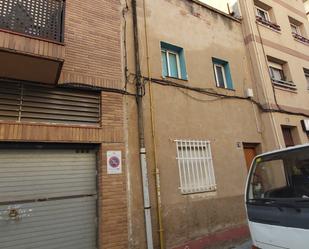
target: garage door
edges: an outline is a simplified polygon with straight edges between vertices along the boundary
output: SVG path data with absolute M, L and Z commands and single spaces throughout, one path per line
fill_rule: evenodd
M 46 149 L 28 150 L 6 150 L 0 149 L 0 249 L 58 249 L 62 248 L 69 249 L 96 249 L 96 151 L 80 150 L 51 150 Z

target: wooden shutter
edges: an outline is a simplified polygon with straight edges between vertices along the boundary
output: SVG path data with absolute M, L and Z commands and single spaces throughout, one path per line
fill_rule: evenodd
M 286 147 L 290 147 L 295 145 L 292 134 L 292 129 L 289 127 L 282 127 L 282 131 L 285 143 L 285 144 Z

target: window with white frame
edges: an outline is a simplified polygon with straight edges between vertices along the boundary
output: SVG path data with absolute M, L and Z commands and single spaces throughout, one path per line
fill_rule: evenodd
M 162 49 L 161 52 L 162 63 L 164 72 L 166 72 L 166 76 L 177 78 L 181 78 L 181 74 L 180 61 L 179 54 L 176 52 L 165 49 Z
M 177 158 L 179 170 L 180 184 L 180 189 L 183 194 L 197 193 L 202 192 L 207 192 L 216 190 L 216 184 L 213 165 L 210 142 L 209 141 L 189 140 L 176 140 L 177 154 Z
M 227 82 L 225 73 L 225 69 L 223 65 L 221 64 L 219 64 L 215 63 L 214 65 L 214 69 L 215 73 L 216 83 L 218 87 L 227 88 Z
M 256 6 L 255 9 L 256 7 L 256 16 L 261 18 L 262 20 L 266 21 L 270 21 L 269 15 L 268 11 L 265 10 L 261 8 Z
M 292 23 L 290 23 L 291 30 L 292 34 L 294 34 L 301 35 L 300 28 L 299 26 Z
M 277 63 L 271 62 L 269 60 L 268 64 L 269 62 L 269 67 L 270 73 L 272 80 L 279 81 L 283 81 L 287 80 L 285 78 L 283 67 L 282 65 Z
M 304 72 L 307 83 L 307 88 L 309 91 L 309 69 L 305 69 L 304 67 Z

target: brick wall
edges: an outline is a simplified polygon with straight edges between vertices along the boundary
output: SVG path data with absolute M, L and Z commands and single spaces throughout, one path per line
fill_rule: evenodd
M 101 167 L 99 171 L 99 187 L 100 191 L 99 202 L 99 242 L 100 248 L 117 249 L 123 249 L 128 248 L 127 216 L 126 182 L 126 168 L 124 155 L 125 155 L 124 144 L 102 144 L 100 153 L 101 163 Z M 122 151 L 122 174 L 116 175 L 107 175 L 107 163 L 106 152 L 109 150 L 118 150 Z
M 119 0 L 76 0 L 72 1 L 66 1 L 65 30 L 65 61 L 59 83 L 85 83 L 98 86 L 106 87 L 121 88 L 121 73 L 122 69 L 121 62 L 121 13 Z

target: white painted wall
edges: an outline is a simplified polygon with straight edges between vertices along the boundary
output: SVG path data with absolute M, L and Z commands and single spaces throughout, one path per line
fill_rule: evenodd
M 227 13 L 228 13 L 227 3 L 231 4 L 229 5 L 234 5 L 232 4 L 238 1 L 236 0 L 200 0 L 200 1 L 205 3 L 211 6 Z

